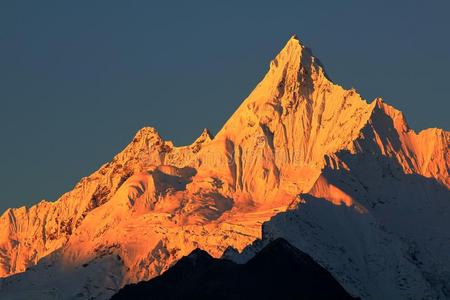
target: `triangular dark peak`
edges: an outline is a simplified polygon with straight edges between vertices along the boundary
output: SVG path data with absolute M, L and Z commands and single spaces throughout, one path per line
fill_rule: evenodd
M 209 261 L 214 259 L 208 252 L 203 250 L 199 248 L 195 248 L 190 254 L 186 256 L 186 258 L 192 261 L 198 261 L 200 260 L 205 261 Z
M 112 299 L 181 299 L 334 299 L 353 299 L 326 270 L 313 261 L 310 257 L 291 245 L 285 240 L 280 238 L 271 242 L 247 264 L 240 265 L 227 260 L 213 258 L 203 250 L 197 249 L 187 256 L 183 258 L 165 273 L 149 281 L 127 286 L 120 290 Z

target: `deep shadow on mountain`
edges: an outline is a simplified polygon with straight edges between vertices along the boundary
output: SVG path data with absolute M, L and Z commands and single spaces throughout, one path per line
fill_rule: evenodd
M 180 260 L 172 267 L 160 276 L 148 281 L 127 285 L 111 298 L 112 300 L 129 299 L 353 299 L 333 277 L 330 273 L 318 264 L 308 255 L 289 244 L 286 240 L 279 238 L 270 243 L 253 258 L 245 264 L 238 264 L 225 259 L 215 259 L 203 250 L 197 249 Z

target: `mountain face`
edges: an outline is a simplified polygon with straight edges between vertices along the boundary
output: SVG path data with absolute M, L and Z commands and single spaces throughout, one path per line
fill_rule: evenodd
M 353 299 L 325 269 L 316 263 L 306 254 L 295 248 L 283 239 L 279 238 L 271 242 L 250 260 L 244 264 L 237 264 L 227 260 L 216 259 L 212 257 L 205 251 L 197 249 L 181 259 L 163 274 L 149 281 L 136 284 L 127 285 L 111 298 L 112 300 L 129 299 L 225 299 Z
M 73 189 L 54 202 L 43 201 L 29 208 L 8 209 L 0 218 L 0 299 L 48 299 L 52 297 L 67 299 L 107 299 L 126 284 L 150 279 L 161 274 L 177 261 L 198 247 L 216 257 L 225 256 L 237 262 L 245 262 L 272 240 L 281 237 L 308 254 L 331 273 L 350 294 L 369 299 L 400 298 L 450 298 L 450 203 L 449 148 L 450 132 L 439 129 L 428 129 L 417 133 L 410 129 L 402 113 L 378 98 L 368 104 L 355 90 L 346 90 L 329 80 L 321 62 L 293 36 L 270 64 L 270 70 L 213 139 L 206 129 L 191 145 L 178 147 L 165 140 L 152 128 L 142 128 L 125 149 L 97 171 L 81 180 Z

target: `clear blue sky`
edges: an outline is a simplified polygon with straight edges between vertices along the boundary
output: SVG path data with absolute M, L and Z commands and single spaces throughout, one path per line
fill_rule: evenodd
M 0 210 L 35 203 L 42 199 L 53 200 L 72 188 L 79 179 L 95 170 L 125 146 L 139 128 L 148 125 L 156 127 L 164 138 L 173 140 L 177 145 L 189 143 L 207 126 L 215 133 L 266 72 L 269 62 L 294 32 L 322 60 L 332 80 L 346 87 L 355 87 L 368 101 L 379 95 L 404 112 L 411 126 L 417 130 L 429 127 L 449 128 L 450 94 L 449 72 L 450 68 L 450 1 L 329 1 L 166 1 L 162 4 L 150 4 L 158 1 L 0 1 Z

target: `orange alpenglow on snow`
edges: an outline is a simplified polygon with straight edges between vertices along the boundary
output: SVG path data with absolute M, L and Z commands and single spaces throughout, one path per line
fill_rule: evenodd
M 409 180 L 434 181 L 447 197 L 450 186 L 449 167 L 449 132 L 439 129 L 427 129 L 417 134 L 409 128 L 401 112 L 379 99 L 368 104 L 355 90 L 348 90 L 330 81 L 319 60 L 294 35 L 270 64 L 267 74 L 213 138 L 207 129 L 190 145 L 178 147 L 163 139 L 154 128 L 142 128 L 127 147 L 97 171 L 81 180 L 73 189 L 54 202 L 43 201 L 29 208 L 8 209 L 0 218 L 0 276 L 5 278 L 0 291 L 0 296 L 39 292 L 44 297 L 50 293 L 48 286 L 56 286 L 67 298 L 80 293 L 105 300 L 125 284 L 155 277 L 179 259 L 198 247 L 219 258 L 229 246 L 240 252 L 246 249 L 257 239 L 265 239 L 264 222 L 270 232 L 277 232 L 269 221 L 272 217 L 298 209 L 312 201 L 324 201 L 341 209 L 356 209 L 359 215 L 369 217 L 389 227 L 392 232 L 415 244 L 421 242 L 403 231 L 409 221 L 403 225 L 396 221 L 396 211 L 373 200 L 380 194 L 386 176 L 403 184 Z M 331 272 L 350 292 L 360 295 L 381 292 L 358 279 L 359 273 L 334 268 Z M 442 267 L 425 263 L 421 270 L 440 274 L 450 269 L 449 261 Z M 405 296 L 402 290 L 394 287 L 381 296 Z M 319 263 L 328 266 L 339 263 L 317 256 Z M 290 239 L 294 245 L 305 248 L 308 244 Z M 434 250 L 434 244 L 423 245 L 426 252 Z M 449 236 L 448 228 L 436 243 Z M 450 201 L 442 201 L 443 208 L 449 209 Z M 102 272 L 93 276 L 94 266 Z M 421 201 L 414 197 L 409 206 Z M 361 263 L 359 258 L 353 258 L 353 264 Z M 404 280 L 416 280 L 415 274 Z M 49 271 L 59 275 L 45 276 Z M 434 288 L 423 288 L 425 294 Z M 21 278 L 32 284 L 25 286 Z

